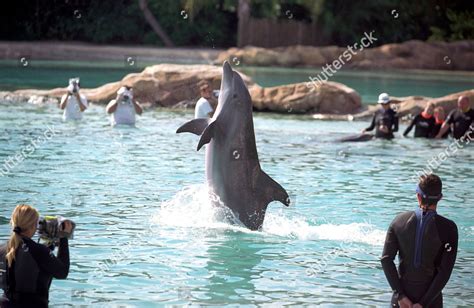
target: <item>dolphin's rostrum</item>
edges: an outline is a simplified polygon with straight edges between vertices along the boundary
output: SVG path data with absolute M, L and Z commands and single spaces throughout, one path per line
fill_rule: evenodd
M 198 146 L 198 150 L 206 143 L 206 175 L 209 186 L 224 205 L 231 209 L 241 222 L 250 229 L 257 230 L 261 228 L 268 204 L 273 201 L 279 201 L 288 206 L 290 202 L 287 192 L 275 181 L 261 169 L 256 148 L 252 112 L 252 102 L 249 92 L 240 75 L 232 69 L 226 60 L 223 66 L 223 71 L 221 87 L 219 94 L 218 105 L 212 119 L 195 119 L 184 124 L 176 132 L 190 132 L 201 136 Z

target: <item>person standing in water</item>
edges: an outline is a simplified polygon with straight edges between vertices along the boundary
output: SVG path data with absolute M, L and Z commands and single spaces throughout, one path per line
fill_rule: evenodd
M 63 121 L 76 121 L 82 119 L 82 113 L 87 109 L 88 105 L 87 99 L 84 95 L 80 94 L 80 82 L 79 78 L 73 78 L 69 80 L 69 84 L 67 88 L 67 93 L 62 96 L 60 104 L 60 109 L 64 110 L 63 117 Z
M 403 134 L 406 137 L 410 132 L 415 125 L 414 137 L 421 137 L 428 138 L 432 137 L 432 133 L 434 128 L 435 123 L 435 119 L 433 115 L 433 105 L 430 103 L 428 103 L 423 112 L 414 117 L 410 125 L 408 126 Z
M 446 118 L 445 112 L 443 107 L 439 106 L 434 109 L 435 125 L 433 126 L 433 130 L 431 134 L 431 138 L 435 138 L 438 134 L 442 126 L 445 122 Z M 443 138 L 447 138 L 451 132 L 450 127 L 442 137 Z
M 381 259 L 382 267 L 389 284 L 393 291 L 392 302 L 392 307 L 428 307 L 432 308 L 443 307 L 442 291 L 448 281 L 453 270 L 457 254 L 458 242 L 458 230 L 455 223 L 437 213 L 437 205 L 442 197 L 442 181 L 437 175 L 432 174 L 422 176 L 416 189 L 416 195 L 418 202 L 417 210 L 401 213 L 395 218 L 388 229 Z M 394 262 L 397 253 L 399 257 L 399 265 L 398 272 Z
M 11 218 L 12 233 L 7 243 L 0 246 L 0 287 L 4 292 L 3 296 L 0 296 L 0 307 L 48 307 L 49 294 L 49 290 L 53 278 L 60 279 L 66 279 L 68 275 L 70 266 L 68 242 L 67 236 L 59 239 L 59 244 L 57 258 L 49 248 L 41 244 L 37 243 L 31 239 L 36 232 L 39 219 L 39 214 L 35 208 L 25 204 L 16 206 Z M 65 222 L 64 229 L 65 234 L 71 234 L 73 225 L 69 222 Z
M 464 96 L 460 96 L 457 103 L 458 107 L 457 109 L 451 111 L 448 116 L 445 123 L 442 126 L 436 137 L 437 138 L 442 138 L 445 133 L 449 130 L 450 126 L 452 126 L 452 133 L 454 139 L 461 139 L 464 135 L 473 133 L 474 129 L 473 125 L 474 121 L 474 110 L 470 106 L 470 101 L 468 97 Z
M 373 117 L 371 125 L 367 128 L 362 131 L 363 134 L 374 129 L 375 127 L 375 137 L 377 138 L 390 139 L 394 138 L 393 133 L 398 131 L 399 121 L 397 114 L 391 107 L 390 103 L 391 101 L 389 95 L 386 93 L 379 94 L 378 103 L 383 107 L 375 113 Z
M 135 125 L 136 121 L 136 114 L 141 115 L 143 110 L 140 104 L 133 99 L 133 87 L 123 86 L 117 91 L 117 95 L 116 99 L 110 101 L 106 108 L 106 112 L 111 115 L 111 126 L 120 125 Z
M 212 118 L 214 111 L 212 107 L 210 102 L 212 95 L 212 90 L 210 85 L 206 82 L 205 82 L 200 85 L 200 93 L 201 97 L 197 102 L 195 108 L 195 119 L 198 118 Z

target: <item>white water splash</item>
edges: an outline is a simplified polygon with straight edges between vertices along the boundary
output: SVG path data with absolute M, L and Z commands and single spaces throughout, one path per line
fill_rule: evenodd
M 216 198 L 208 193 L 208 189 L 206 185 L 194 185 L 183 189 L 179 192 L 170 200 L 162 203 L 159 211 L 152 219 L 153 223 L 161 225 L 185 228 L 228 229 L 241 232 L 260 234 L 270 236 L 278 236 L 295 238 L 301 240 L 329 240 L 353 242 L 358 242 L 373 245 L 382 245 L 385 237 L 385 232 L 376 228 L 369 223 L 332 224 L 312 225 L 303 217 L 289 217 L 282 211 L 274 213 L 267 213 L 261 232 L 251 231 L 238 222 L 228 208 L 222 207 L 217 208 L 212 205 L 210 198 Z
M 236 229 L 242 231 L 247 231 L 247 229 L 241 225 L 228 208 L 224 207 L 217 208 L 212 205 L 211 198 L 218 198 L 210 193 L 206 185 L 194 185 L 183 189 L 175 195 L 172 199 L 161 204 L 159 212 L 153 217 L 152 221 L 157 224 L 170 226 L 194 228 L 225 229 Z
M 310 225 L 305 218 L 301 217 L 290 218 L 285 216 L 280 213 L 275 214 L 267 213 L 263 227 L 263 232 L 270 234 L 286 237 L 293 237 L 302 240 L 327 240 L 364 243 L 372 245 L 382 245 L 385 237 L 385 232 L 376 228 L 372 224 L 366 223 L 334 224 Z

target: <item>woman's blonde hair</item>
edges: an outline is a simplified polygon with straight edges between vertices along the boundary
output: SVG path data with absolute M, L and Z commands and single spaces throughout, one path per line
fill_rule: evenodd
M 39 216 L 38 211 L 34 208 L 30 206 L 25 204 L 21 204 L 16 207 L 13 212 L 11 219 L 11 223 L 13 230 L 9 240 L 7 244 L 7 252 L 6 256 L 8 267 L 12 266 L 14 259 L 15 261 L 16 252 L 22 241 L 22 234 L 27 231 L 36 228 L 38 222 Z

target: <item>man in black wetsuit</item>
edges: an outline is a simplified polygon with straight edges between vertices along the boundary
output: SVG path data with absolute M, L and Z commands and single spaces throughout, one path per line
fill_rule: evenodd
M 434 110 L 433 106 L 430 102 L 425 108 L 423 112 L 414 117 L 414 118 L 403 134 L 405 137 L 409 134 L 413 127 L 415 127 L 414 137 L 419 137 L 430 138 L 435 124 L 435 119 L 433 115 L 433 110 Z
M 383 93 L 379 95 L 378 103 L 382 105 L 382 109 L 378 110 L 374 115 L 370 126 L 362 131 L 363 134 L 368 131 L 375 129 L 375 137 L 377 138 L 390 139 L 394 138 L 393 132 L 398 131 L 399 120 L 397 115 L 395 111 L 391 109 L 390 102 L 391 101 L 387 93 Z
M 445 123 L 442 126 L 436 138 L 441 138 L 448 130 L 452 124 L 452 130 L 453 138 L 457 139 L 461 139 L 465 135 L 471 136 L 474 131 L 473 127 L 474 121 L 474 110 L 470 106 L 470 102 L 468 97 L 464 96 L 459 96 L 457 104 L 458 104 L 458 108 L 450 112 Z
M 456 223 L 436 213 L 438 201 L 442 199 L 442 181 L 437 175 L 432 175 L 422 176 L 416 190 L 419 207 L 414 211 L 410 211 L 399 214 L 393 221 L 388 230 L 381 260 L 382 266 L 386 277 L 394 293 L 392 299 L 392 307 L 428 307 L 432 308 L 443 307 L 442 291 L 449 279 L 455 263 L 458 244 L 458 233 Z M 399 254 L 399 266 L 398 271 L 393 260 Z

